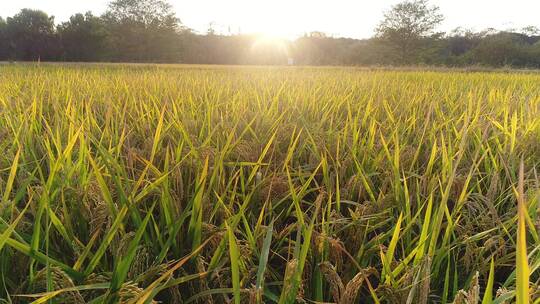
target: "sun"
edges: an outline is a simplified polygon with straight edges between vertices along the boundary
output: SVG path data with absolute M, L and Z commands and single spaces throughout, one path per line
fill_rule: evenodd
M 283 36 L 276 34 L 272 34 L 262 33 L 260 34 L 256 34 L 256 38 L 251 48 L 253 52 L 254 50 L 267 49 L 273 49 L 285 55 L 289 55 L 288 41 L 291 41 Z

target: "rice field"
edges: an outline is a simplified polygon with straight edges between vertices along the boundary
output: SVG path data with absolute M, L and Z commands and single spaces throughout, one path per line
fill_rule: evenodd
M 1 303 L 390 303 L 538 303 L 540 296 L 540 206 L 540 73 L 492 72 L 365 70 L 346 68 L 292 68 L 106 65 L 27 65 L 0 65 L 0 293 Z

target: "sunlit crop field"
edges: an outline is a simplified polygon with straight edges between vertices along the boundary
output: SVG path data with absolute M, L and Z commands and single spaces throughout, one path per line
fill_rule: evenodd
M 57 65 L 0 65 L 0 296 L 7 303 L 47 302 L 56 303 L 196 303 L 451 303 L 510 303 L 539 298 L 540 156 L 540 73 L 478 73 L 307 68 Z

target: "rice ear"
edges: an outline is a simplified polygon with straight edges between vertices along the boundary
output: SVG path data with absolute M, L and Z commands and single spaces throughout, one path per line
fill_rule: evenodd
M 100 235 L 107 229 L 111 222 L 111 218 L 107 204 L 103 201 L 98 201 L 92 206 L 91 213 L 91 218 L 89 221 L 90 231 L 90 235 L 94 235 L 96 232 Z
M 369 269 L 364 269 L 357 273 L 347 284 L 340 300 L 338 304 L 356 304 L 355 300 L 360 289 L 364 281 L 368 279 L 366 278 L 376 270 L 372 268 L 367 268 Z
M 283 289 L 286 290 L 289 286 L 291 284 L 291 280 L 297 268 L 298 264 L 298 260 L 296 259 L 291 259 L 287 264 L 285 272 Z
M 330 286 L 330 292 L 335 302 L 337 303 L 340 301 L 342 293 L 343 293 L 345 288 L 343 283 L 341 279 L 332 265 L 328 262 L 324 262 L 318 265 L 320 269 L 327 281 Z
M 453 304 L 478 304 L 480 300 L 480 290 L 478 278 L 480 273 L 476 272 L 471 281 L 468 291 L 463 290 L 459 290 L 458 293 L 455 298 Z
M 57 267 L 51 267 L 48 269 L 44 268 L 37 273 L 34 279 L 33 286 L 34 291 L 43 291 L 47 290 L 47 281 L 49 274 L 52 284 L 53 290 L 58 290 L 62 289 L 75 287 L 75 285 L 70 277 L 63 271 Z M 64 303 L 75 303 L 73 304 L 85 303 L 85 302 L 79 291 L 75 290 L 73 291 L 65 292 L 57 297 L 57 299 Z
M 119 299 L 119 303 L 132 303 L 132 301 L 138 299 L 144 291 L 144 289 L 140 288 L 137 283 L 131 282 L 127 282 L 123 284 L 121 288 L 118 292 Z M 154 304 L 157 304 L 158 302 L 152 300 L 148 303 Z
M 458 293 L 455 298 L 453 302 L 453 304 L 468 304 L 467 298 L 467 294 L 465 291 L 461 290 L 459 290 Z
M 480 298 L 479 275 L 478 270 L 473 277 L 472 281 L 471 281 L 468 293 L 467 299 L 469 304 L 475 304 L 479 303 L 480 299 Z

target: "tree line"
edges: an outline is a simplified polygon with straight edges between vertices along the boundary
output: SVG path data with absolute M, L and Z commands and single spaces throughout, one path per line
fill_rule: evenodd
M 216 34 L 211 28 L 206 34 L 199 34 L 182 24 L 169 3 L 164 0 L 114 0 L 109 5 L 105 13 L 98 17 L 92 13 L 76 14 L 67 21 L 57 25 L 53 17 L 40 10 L 24 9 L 5 20 L 0 17 L 0 61 L 43 61 L 106 62 L 144 62 L 210 64 L 279 64 L 319 65 L 426 65 L 462 66 L 477 65 L 540 68 L 540 31 L 533 26 L 517 30 L 500 31 L 489 29 L 479 32 L 459 28 L 448 33 L 436 32 L 437 28 L 444 19 L 438 7 L 430 5 L 426 0 L 407 0 L 394 6 L 387 11 L 376 30 L 373 38 L 365 39 L 335 38 L 318 31 L 309 33 L 293 41 L 283 40 L 265 40 L 256 35 L 228 35 Z

